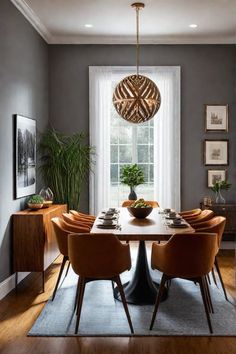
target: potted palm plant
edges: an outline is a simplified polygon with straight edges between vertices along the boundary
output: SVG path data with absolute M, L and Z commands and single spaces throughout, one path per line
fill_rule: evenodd
M 225 180 L 221 181 L 216 181 L 211 188 L 211 189 L 215 194 L 215 202 L 218 204 L 225 204 L 225 199 L 222 195 L 221 192 L 221 190 L 229 190 L 229 189 L 231 186 L 232 185 Z
M 60 203 L 66 203 L 70 209 L 79 209 L 80 196 L 82 188 L 90 170 L 94 153 L 94 149 L 85 143 L 85 135 L 82 133 L 78 133 L 68 136 L 58 132 L 53 129 L 48 129 L 41 137 L 38 149 L 39 149 L 41 165 L 40 166 L 40 170 L 44 181 L 51 189 L 53 191 L 55 202 Z
M 135 191 L 135 187 L 139 185 L 144 183 L 144 175 L 143 170 L 136 164 L 132 164 L 134 165 L 127 165 L 122 168 L 121 171 L 120 179 L 121 183 L 122 183 L 129 186 L 130 188 L 130 193 L 128 197 L 129 200 L 137 200 L 137 196 Z

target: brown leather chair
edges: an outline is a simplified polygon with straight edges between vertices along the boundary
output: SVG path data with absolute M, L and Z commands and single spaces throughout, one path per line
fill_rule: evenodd
M 152 248 L 151 265 L 153 269 L 157 269 L 163 273 L 160 286 L 155 305 L 151 323 L 150 330 L 152 329 L 163 292 L 164 287 L 166 282 L 174 278 L 181 278 L 193 281 L 199 283 L 209 328 L 209 329 L 212 334 L 212 327 L 209 313 L 211 301 L 208 286 L 205 277 L 212 269 L 214 262 L 215 255 L 217 251 L 217 234 L 207 233 L 184 233 L 180 234 L 174 234 L 167 243 L 161 244 L 153 243 Z
M 76 218 L 73 214 L 69 213 L 63 213 L 62 216 L 66 223 L 79 227 L 82 226 L 89 227 L 91 229 L 94 223 L 95 222 L 91 220 L 86 218 L 80 217 Z
M 74 272 L 79 275 L 79 277 L 76 297 L 78 298 L 77 313 L 77 318 L 75 332 L 77 334 L 79 325 L 84 293 L 86 283 L 95 280 L 110 280 L 116 282 L 121 296 L 122 301 L 131 331 L 133 334 L 133 328 L 127 305 L 123 288 L 119 275 L 125 271 L 130 270 L 131 266 L 130 250 L 129 245 L 120 242 L 114 234 L 100 234 L 98 235 L 94 234 L 87 235 L 89 234 L 80 235 L 74 234 L 69 236 L 68 242 L 69 254 L 69 258 Z
M 187 218 L 191 217 L 195 217 L 201 214 L 202 210 L 199 208 L 195 209 L 185 211 L 179 212 L 179 216 L 180 215 L 187 220 Z
M 217 244 L 218 248 L 217 253 L 219 252 L 221 242 L 225 227 L 226 222 L 226 218 L 222 216 L 218 216 L 214 217 L 210 220 L 204 222 L 200 222 L 195 224 L 192 224 L 192 227 L 198 232 L 210 232 L 217 233 Z M 218 263 L 217 256 L 215 258 L 214 264 L 218 274 L 219 278 L 225 297 L 225 298 L 228 302 L 228 299 L 224 284 L 220 270 Z M 217 286 L 217 284 L 214 272 L 214 267 L 212 270 L 212 275 L 215 283 Z
M 91 215 L 76 211 L 77 210 L 69 210 L 70 213 L 76 217 L 74 218 L 83 218 L 94 222 L 96 218 L 95 216 Z
M 201 222 L 210 220 L 214 215 L 214 212 L 211 210 L 203 210 L 198 216 L 194 217 L 192 217 L 186 218 L 186 220 L 190 225 L 195 224 Z
M 66 263 L 69 259 L 68 254 L 68 235 L 72 233 L 86 233 L 90 231 L 90 228 L 86 227 L 78 227 L 67 224 L 69 223 L 64 222 L 64 220 L 58 217 L 56 217 L 51 219 L 54 229 L 57 241 L 58 247 L 60 252 L 63 256 L 63 258 L 58 277 L 53 293 L 52 300 L 54 300 L 59 283 Z M 70 261 L 68 265 L 65 276 L 67 275 L 69 269 L 70 263 Z
M 135 201 L 136 200 L 127 200 L 122 203 L 122 207 L 128 207 L 132 205 Z M 154 208 L 158 208 L 159 206 L 158 202 L 154 201 L 146 201 L 145 199 L 145 203 L 148 204 Z

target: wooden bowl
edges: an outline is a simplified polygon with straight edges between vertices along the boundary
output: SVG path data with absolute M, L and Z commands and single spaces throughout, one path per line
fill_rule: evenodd
M 33 210 L 37 210 L 42 208 L 43 207 L 43 203 L 38 204 L 40 203 L 28 203 L 28 205 L 29 209 Z
M 130 214 L 136 218 L 141 218 L 139 219 L 145 218 L 151 213 L 153 209 L 152 207 L 140 208 L 129 207 L 127 208 Z

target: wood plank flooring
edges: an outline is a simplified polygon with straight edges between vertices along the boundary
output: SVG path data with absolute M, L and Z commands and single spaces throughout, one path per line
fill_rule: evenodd
M 0 302 L 0 353 L 3 354 L 65 354 L 65 353 L 72 354 L 76 353 L 89 354 L 121 354 L 125 353 L 138 354 L 152 354 L 156 353 L 167 354 L 223 354 L 236 353 L 236 337 L 150 337 L 128 338 L 86 337 L 82 338 L 74 337 L 26 337 L 27 333 L 40 313 L 46 301 L 52 293 L 58 272 L 61 259 L 60 257 L 46 272 L 46 280 L 45 293 L 40 293 L 41 289 L 41 274 L 32 274 L 25 279 L 18 287 L 17 292 L 14 290 Z M 235 256 L 234 251 L 228 250 L 224 250 L 219 257 L 219 263 L 222 271 L 222 275 L 228 292 L 236 298 L 235 275 Z

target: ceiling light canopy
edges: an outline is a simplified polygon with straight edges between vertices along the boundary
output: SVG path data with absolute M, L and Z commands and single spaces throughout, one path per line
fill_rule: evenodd
M 113 96 L 113 103 L 117 112 L 121 117 L 130 122 L 135 123 L 141 123 L 149 120 L 154 117 L 158 110 L 161 102 L 161 98 L 159 90 L 154 82 L 147 77 L 139 74 L 139 13 L 140 9 L 143 9 L 145 5 L 142 3 L 135 3 L 130 6 L 136 9 L 136 28 L 137 32 L 136 55 L 136 74 L 125 77 L 116 87 Z
M 86 24 L 84 25 L 86 28 L 90 28 L 94 26 L 91 24 Z
M 196 24 L 190 24 L 189 27 L 192 28 L 197 28 L 199 26 Z

